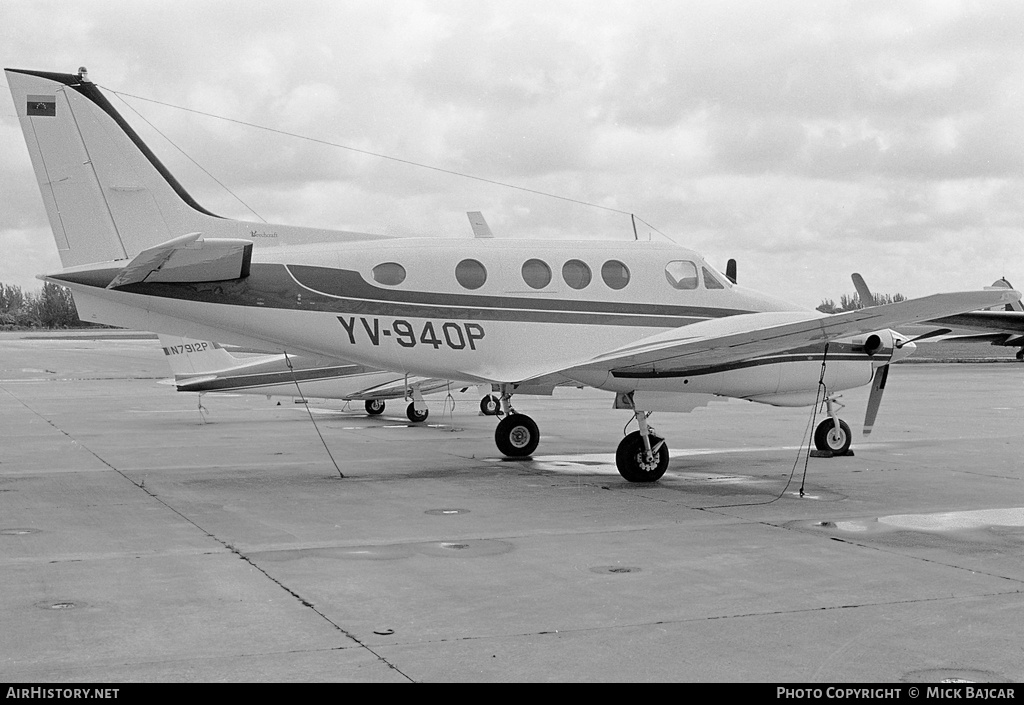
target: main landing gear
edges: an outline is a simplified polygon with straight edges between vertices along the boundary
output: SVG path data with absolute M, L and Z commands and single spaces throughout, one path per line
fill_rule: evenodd
M 648 412 L 633 410 L 640 429 L 628 435 L 620 443 L 616 452 L 616 466 L 621 476 L 629 482 L 655 482 L 663 476 L 669 464 L 669 451 L 664 439 L 657 435 L 647 422 Z M 538 426 L 529 416 L 515 412 L 510 403 L 512 393 L 504 387 L 499 400 L 501 420 L 496 427 L 495 440 L 498 449 L 507 457 L 522 458 L 530 456 L 537 448 L 540 438 Z
M 410 402 L 406 410 L 407 418 L 414 423 L 420 423 L 426 420 L 430 411 L 426 408 L 418 411 L 415 407 L 415 402 Z M 386 405 L 384 400 L 380 399 L 370 399 L 365 402 L 365 411 L 370 416 L 377 416 L 383 413 Z
M 837 397 L 826 397 L 825 401 L 827 409 L 828 417 L 816 427 L 813 437 L 816 449 L 827 454 L 836 455 L 848 455 L 852 440 L 852 433 L 847 423 L 839 418 L 836 407 L 843 408 L 841 404 L 836 401 Z
M 647 424 L 648 412 L 636 410 L 634 412 L 640 429 L 625 436 L 619 444 L 616 451 L 616 466 L 621 476 L 629 482 L 655 482 L 663 476 L 669 464 L 669 451 L 664 439 L 654 433 L 654 429 Z
M 495 414 L 504 416 L 497 426 L 495 433 L 495 442 L 499 450 L 508 457 L 521 458 L 530 456 L 538 446 L 540 438 L 539 429 L 536 423 L 528 415 L 516 413 L 511 406 L 511 393 L 503 387 L 499 402 L 500 408 Z M 486 413 L 483 401 L 480 408 Z

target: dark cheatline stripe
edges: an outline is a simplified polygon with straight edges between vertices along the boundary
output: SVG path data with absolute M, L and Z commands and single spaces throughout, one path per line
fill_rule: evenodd
M 655 367 L 633 368 L 625 368 L 611 371 L 612 377 L 626 379 L 652 379 L 694 377 L 761 366 L 799 362 L 821 362 L 824 350 L 824 344 L 817 346 L 809 346 L 775 355 L 717 365 L 712 365 L 682 370 L 668 368 L 659 370 Z M 841 350 L 836 350 L 837 343 L 833 342 L 830 347 L 826 363 L 839 361 L 868 363 L 871 359 L 863 351 L 863 345 L 844 344 Z
M 564 323 L 672 328 L 704 320 L 750 312 L 742 310 L 705 307 L 525 298 L 382 289 L 366 282 L 358 272 L 334 268 L 271 264 L 252 264 L 250 276 L 240 279 L 217 282 L 171 283 L 136 283 L 118 287 L 118 291 L 156 297 L 226 305 L 372 316 L 437 318 L 453 320 L 488 320 L 522 322 Z M 70 273 L 55 277 L 64 281 L 105 288 L 119 270 L 111 269 L 81 273 Z

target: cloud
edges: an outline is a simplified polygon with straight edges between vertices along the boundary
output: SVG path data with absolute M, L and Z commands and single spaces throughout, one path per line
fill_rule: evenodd
M 812 306 L 848 291 L 851 266 L 874 267 L 912 293 L 990 283 L 996 266 L 1024 270 L 1024 259 L 1012 237 L 1024 220 L 1019 194 L 1024 182 L 1024 56 L 1020 51 L 1024 6 L 1016 2 L 698 2 L 216 2 L 181 1 L 173 4 L 121 2 L 6 2 L 0 5 L 0 31 L 9 65 L 71 72 L 84 63 L 101 87 L 167 103 L 162 105 L 126 95 L 112 99 L 202 205 L 225 215 L 255 218 L 238 198 L 269 221 L 404 234 L 468 235 L 465 210 L 483 210 L 496 233 L 510 237 L 594 237 L 632 239 L 631 212 L 682 243 L 704 251 L 716 264 L 737 256 L 749 281 Z M 45 219 L 22 139 L 8 103 L 0 123 L 1 230 L 8 241 L 25 248 L 26 233 L 45 233 Z M 448 170 L 521 186 L 519 191 L 451 175 Z M 0 282 L 22 275 L 0 261 Z M 959 250 L 967 264 L 950 271 Z

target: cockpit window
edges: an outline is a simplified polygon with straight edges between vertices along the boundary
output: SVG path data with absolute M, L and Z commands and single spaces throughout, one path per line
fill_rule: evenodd
M 455 275 L 459 284 L 468 289 L 478 289 L 486 282 L 487 274 L 484 265 L 478 261 L 471 259 L 467 259 L 462 261 L 456 266 Z
M 601 274 L 606 285 L 615 290 L 623 289 L 629 282 L 630 278 L 630 274 L 628 268 L 621 262 L 614 260 L 608 260 L 602 267 Z
M 709 268 L 705 266 L 702 270 L 705 286 L 708 289 L 724 289 L 725 287 L 723 283 L 715 276 Z
M 373 279 L 377 282 L 384 285 L 393 286 L 401 284 L 406 279 L 406 271 L 403 266 L 397 263 L 390 262 L 380 264 L 374 267 L 372 271 Z
M 696 265 L 692 262 L 688 261 L 672 261 L 667 264 L 665 270 L 666 279 L 673 288 L 681 290 L 689 290 L 696 289 L 699 284 Z

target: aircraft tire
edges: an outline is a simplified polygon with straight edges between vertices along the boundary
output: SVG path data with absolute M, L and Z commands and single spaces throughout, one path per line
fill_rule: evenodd
M 818 425 L 814 434 L 815 447 L 821 451 L 830 451 L 836 455 L 843 455 L 849 450 L 852 440 L 852 435 L 849 425 L 844 421 L 840 420 L 840 426 L 838 438 L 831 433 L 835 428 L 832 418 L 827 418 Z
M 493 395 L 485 395 L 480 402 L 480 409 L 483 414 L 491 416 L 497 415 L 500 408 L 500 402 L 498 398 Z
M 409 420 L 414 423 L 420 423 L 426 420 L 429 414 L 429 409 L 423 409 L 422 411 L 418 411 L 415 407 L 415 403 L 411 401 L 407 408 L 406 414 Z
M 654 482 L 660 479 L 667 469 L 670 457 L 667 445 L 662 445 L 657 452 L 654 463 L 646 463 L 645 458 L 645 450 L 642 437 L 639 431 L 634 431 L 623 438 L 616 449 L 616 466 L 621 476 L 629 482 Z M 652 447 L 664 440 L 652 434 L 648 436 Z
M 385 409 L 385 401 L 381 399 L 370 399 L 365 402 L 365 409 L 367 414 L 371 416 L 381 415 Z
M 529 457 L 537 447 L 540 439 L 539 429 L 536 423 L 530 417 L 523 414 L 512 414 L 499 421 L 495 433 L 495 442 L 500 452 L 509 457 Z

